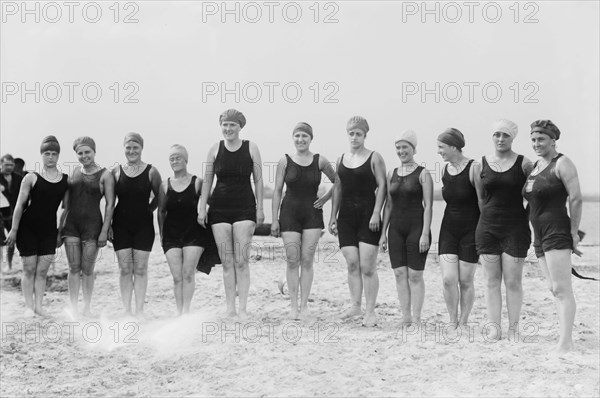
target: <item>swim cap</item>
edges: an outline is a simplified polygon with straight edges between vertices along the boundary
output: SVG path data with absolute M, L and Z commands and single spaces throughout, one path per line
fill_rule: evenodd
M 177 144 L 171 146 L 169 153 L 169 159 L 172 155 L 176 154 L 181 155 L 185 160 L 187 164 L 188 161 L 188 153 L 185 147 L 181 145 Z
M 551 138 L 558 140 L 561 134 L 561 133 L 557 126 L 550 120 L 537 120 L 531 124 L 531 133 L 537 132 L 546 134 Z
M 132 141 L 139 144 L 143 149 L 144 145 L 144 141 L 141 135 L 140 134 L 133 132 L 129 132 L 131 133 L 127 133 L 124 139 L 124 144 L 130 141 Z
M 246 119 L 244 115 L 240 112 L 234 109 L 229 109 L 222 113 L 219 118 L 219 124 L 221 124 L 226 121 L 230 122 L 234 122 L 236 123 L 242 128 L 244 127 L 246 123 Z
M 448 128 L 442 133 L 438 137 L 438 141 L 446 144 L 450 146 L 453 146 L 461 150 L 465 145 L 465 141 L 464 136 L 458 129 L 452 128 Z
M 47 151 L 54 151 L 60 153 L 60 145 L 56 137 L 52 135 L 50 135 L 45 137 L 42 141 L 40 148 L 40 153 L 43 153 Z
M 304 122 L 298 122 L 294 128 L 293 133 L 294 135 L 297 131 L 301 131 L 307 133 L 313 140 L 313 132 L 312 128 L 308 123 Z
M 414 149 L 416 149 L 417 143 L 417 138 L 416 133 L 412 130 L 404 130 L 400 135 L 395 138 L 394 144 L 398 143 L 400 141 L 405 141 L 409 143 L 413 148 Z
M 513 138 L 517 137 L 518 131 L 518 126 L 513 122 L 507 119 L 502 119 L 495 121 L 492 127 L 493 131 L 493 133 L 499 132 L 503 132 L 508 134 Z
M 347 128 L 346 126 L 347 131 L 349 131 L 355 128 L 357 128 L 361 130 L 366 134 L 369 130 L 369 126 L 367 120 L 360 116 L 352 116 L 347 123 Z
M 73 143 L 73 149 L 76 153 L 80 146 L 87 146 L 91 148 L 95 153 L 96 151 L 96 145 L 94 141 L 91 137 L 85 136 L 81 136 L 83 137 L 78 137 Z

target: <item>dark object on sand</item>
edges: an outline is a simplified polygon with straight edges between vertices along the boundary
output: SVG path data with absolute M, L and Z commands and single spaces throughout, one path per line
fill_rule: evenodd
M 270 236 L 271 232 L 271 223 L 265 223 L 255 227 L 254 235 L 257 236 Z
M 574 267 L 572 267 L 571 271 L 572 275 L 580 279 L 598 281 L 598 279 L 596 278 L 590 277 L 586 277 L 581 275 L 576 271 Z M 585 236 L 586 235 L 584 231 L 578 230 L 578 235 L 581 242 Z

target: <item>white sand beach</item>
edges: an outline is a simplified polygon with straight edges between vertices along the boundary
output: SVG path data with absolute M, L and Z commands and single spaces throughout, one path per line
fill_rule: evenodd
M 558 339 L 558 322 L 554 301 L 535 262 L 526 264 L 524 275 L 524 298 L 520 340 L 486 341 L 481 331 L 485 326 L 484 286 L 480 266 L 476 275 L 476 299 L 471 318 L 472 326 L 459 336 L 445 328 L 447 315 L 442 294 L 441 274 L 434 255 L 430 254 L 425 273 L 426 291 L 422 330 L 400 327 L 399 304 L 387 253 L 379 254 L 380 288 L 377 309 L 380 324 L 374 328 L 361 327 L 360 317 L 342 321 L 337 317 L 349 303 L 345 264 L 335 240 L 327 235 L 320 242 L 310 305 L 314 318 L 303 322 L 288 320 L 289 298 L 279 292 L 278 282 L 284 279 L 285 263 L 280 239 L 255 236 L 251 261 L 250 319 L 244 323 L 226 322 L 218 317 L 225 307 L 220 265 L 209 276 L 196 273 L 197 286 L 191 314 L 176 318 L 171 276 L 160 246 L 155 242 L 149 268 L 150 273 L 145 320 L 122 318 L 117 265 L 112 249 L 105 249 L 96 267 L 97 275 L 92 308 L 99 318 L 75 320 L 68 315 L 66 280 L 54 280 L 43 301 L 53 318 L 23 318 L 23 298 L 13 282 L 20 274 L 20 260 L 16 260 L 15 271 L 3 276 L 1 295 L 2 337 L 0 359 L 0 396 L 12 396 L 388 396 L 599 396 L 599 282 L 572 279 L 578 306 L 574 332 L 575 351 L 561 357 L 547 354 Z M 598 246 L 585 246 L 585 257 L 573 259 L 581 273 L 598 277 Z M 67 269 L 65 256 L 59 256 L 50 274 L 63 275 Z

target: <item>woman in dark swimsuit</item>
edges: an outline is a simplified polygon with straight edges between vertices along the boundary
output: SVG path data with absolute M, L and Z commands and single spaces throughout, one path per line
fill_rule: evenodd
M 234 108 L 220 114 L 219 121 L 224 139 L 215 145 L 209 150 L 203 187 L 198 208 L 198 223 L 204 227 L 210 224 L 223 266 L 223 276 L 227 306 L 225 317 L 229 318 L 238 317 L 243 320 L 247 318 L 247 302 L 250 283 L 249 250 L 255 226 L 264 223 L 262 163 L 259 150 L 256 144 L 239 138 L 240 132 L 246 123 L 245 116 Z M 236 310 L 236 289 L 239 295 L 239 315 Z M 211 191 L 215 175 L 217 176 L 217 182 L 211 196 Z M 252 177 L 255 185 L 255 194 L 249 178 Z M 206 210 L 207 202 L 210 205 L 208 215 Z
M 271 232 L 273 236 L 282 236 L 286 252 L 287 270 L 286 274 L 291 302 L 291 319 L 297 319 L 299 315 L 306 317 L 308 313 L 308 299 L 313 279 L 313 268 L 314 256 L 324 223 L 322 207 L 328 198 L 327 194 L 318 199 L 317 194 L 323 172 L 335 184 L 336 174 L 326 157 L 311 153 L 310 147 L 313 137 L 312 127 L 306 123 L 301 122 L 295 126 L 292 136 L 297 152 L 291 156 L 287 155 L 279 161 L 276 174 L 276 179 L 272 203 L 272 219 Z M 282 204 L 281 199 L 284 182 L 286 186 L 286 192 Z M 298 307 L 298 290 L 299 286 L 301 296 L 299 311 Z
M 366 148 L 364 144 L 369 128 L 367 121 L 358 115 L 348 121 L 346 129 L 350 145 L 350 150 L 337 159 L 338 178 L 333 188 L 332 211 L 329 227 L 330 233 L 338 236 L 340 248 L 347 263 L 348 273 L 348 283 L 353 307 L 342 314 L 342 318 L 353 317 L 362 314 L 361 306 L 363 286 L 365 294 L 366 312 L 362 322 L 364 326 L 372 327 L 378 323 L 375 308 L 379 285 L 377 270 L 377 259 L 379 238 L 381 229 L 381 211 L 385 198 L 386 191 L 385 182 L 385 164 L 381 154 Z
M 474 184 L 473 160 L 463 155 L 462 149 L 465 145 L 464 136 L 458 129 L 450 128 L 438 136 L 438 152 L 444 161 L 448 162 L 444 169 L 442 177 L 442 195 L 446 203 L 444 214 L 441 225 L 438 243 L 439 262 L 443 278 L 444 297 L 450 318 L 450 323 L 454 325 L 466 325 L 474 302 L 474 277 L 478 259 L 475 241 L 475 233 L 480 213 L 477 194 Z
M 384 251 L 389 249 L 389 253 L 391 264 L 395 277 L 397 290 L 403 316 L 403 323 L 413 323 L 420 324 L 425 292 L 423 274 L 428 252 L 431 244 L 431 236 L 430 229 L 432 216 L 433 184 L 430 173 L 414 161 L 417 143 L 416 133 L 408 129 L 395 140 L 396 151 L 402 165 L 389 172 L 387 179 L 388 192 L 384 214 L 383 226 L 380 241 L 380 246 Z M 389 238 L 385 237 L 388 231 Z
M 114 179 L 108 169 L 98 166 L 95 162 L 96 146 L 94 140 L 89 137 L 80 137 L 73 142 L 73 148 L 82 166 L 75 169 L 69 181 L 69 198 L 65 208 L 66 218 L 62 233 L 65 245 L 70 271 L 68 277 L 69 291 L 73 316 L 77 316 L 77 308 L 80 286 L 80 275 L 81 275 L 84 304 L 83 316 L 91 316 L 90 306 L 94 284 L 94 268 L 99 248 L 106 246 L 109 229 L 114 209 Z M 105 197 L 105 215 L 103 221 L 100 209 L 100 200 Z
M 531 168 L 531 163 L 528 159 L 512 151 L 512 143 L 518 132 L 517 125 L 511 121 L 503 119 L 496 122 L 493 127 L 494 153 L 483 157 L 481 164 L 474 164 L 475 186 L 477 191 L 481 213 L 476 231 L 476 246 L 484 271 L 486 282 L 486 298 L 488 321 L 484 331 L 489 339 L 498 340 L 502 337 L 501 321 L 502 303 L 501 284 L 503 279 L 506 289 L 506 302 L 509 320 L 508 337 L 517 335 L 523 296 L 522 287 L 522 273 L 524 261 L 531 242 L 530 231 L 521 193 L 522 187 Z
M 539 158 L 536 162 L 523 188 L 523 195 L 530 205 L 530 219 L 534 232 L 534 248 L 542 270 L 546 277 L 548 287 L 554 296 L 557 307 L 560 329 L 560 337 L 555 350 L 559 353 L 564 353 L 573 349 L 572 335 L 576 306 L 571 280 L 571 253 L 582 254 L 577 248 L 579 241 L 578 231 L 582 210 L 582 199 L 576 167 L 570 159 L 556 151 L 556 141 L 560 138 L 561 132 L 550 120 L 539 120 L 531 123 L 531 139 L 533 148 Z M 570 206 L 567 214 L 566 201 Z
M 169 161 L 174 174 L 173 178 L 169 178 L 162 185 L 159 198 L 158 218 L 162 245 L 174 280 L 174 292 L 178 314 L 189 313 L 191 301 L 194 295 L 196 266 L 207 244 L 207 231 L 197 223 L 197 208 L 203 180 L 187 172 L 188 152 L 182 145 L 172 145 L 169 154 Z
M 60 204 L 68 200 L 68 176 L 60 172 L 57 167 L 60 150 L 60 146 L 55 136 L 47 136 L 42 142 L 40 149 L 43 167 L 40 173 L 34 172 L 27 174 L 22 181 L 12 221 L 12 228 L 5 242 L 9 245 L 16 243 L 23 262 L 23 277 L 21 285 L 26 305 L 25 316 L 29 317 L 35 314 L 45 316 L 49 315 L 42 309 L 42 301 L 45 290 L 48 269 L 54 257 L 56 248 L 62 246 L 61 232 L 57 227 L 57 210 Z
M 135 291 L 135 314 L 142 317 L 148 280 L 148 261 L 155 237 L 155 232 L 153 222 L 153 212 L 157 207 L 161 181 L 161 177 L 157 169 L 151 165 L 143 162 L 141 158 L 144 142 L 142 137 L 136 133 L 128 133 L 124 139 L 124 147 L 127 163 L 112 170 L 116 183 L 115 192 L 118 200 L 115 209 L 111 227 L 113 243 L 120 269 L 120 283 L 121 297 L 127 314 L 131 314 L 131 304 L 133 292 Z M 151 192 L 154 196 L 150 202 Z

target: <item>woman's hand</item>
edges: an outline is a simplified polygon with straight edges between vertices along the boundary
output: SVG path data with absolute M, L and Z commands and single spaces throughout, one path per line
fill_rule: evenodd
M 429 236 L 425 235 L 421 235 L 419 242 L 419 252 L 422 253 L 426 252 L 429 248 L 430 247 L 430 243 Z
M 99 235 L 97 245 L 99 246 L 97 247 L 102 247 L 106 246 L 108 238 L 108 232 L 101 232 Z
M 321 209 L 322 209 L 324 205 L 327 201 L 329 199 L 325 196 L 327 195 L 324 195 L 320 197 L 314 202 L 314 208 Z
M 579 245 L 581 239 L 577 233 L 573 233 L 575 234 L 572 234 L 573 246 L 573 250 L 572 250 L 574 254 L 580 257 L 583 255 L 583 251 L 582 253 L 578 248 L 578 244 Z
M 387 252 L 388 250 L 388 244 L 386 234 L 382 234 L 382 235 L 379 241 L 379 247 L 381 252 Z
M 330 223 L 329 221 L 328 229 L 329 231 L 332 235 L 337 236 L 338 234 L 337 224 L 337 220 L 335 218 L 331 218 Z
M 274 220 L 271 225 L 271 236 L 275 237 L 279 237 L 280 235 L 280 226 L 278 221 L 276 220 Z
M 374 214 L 373 214 L 369 222 L 369 229 L 374 232 L 375 232 L 379 231 L 381 222 L 380 214 L 378 213 Z
M 16 242 L 17 231 L 16 231 L 13 229 L 11 229 L 5 241 L 6 245 L 9 246 L 13 246 Z
M 256 213 L 257 221 L 257 225 L 261 225 L 263 224 L 265 219 L 264 210 L 262 209 L 257 209 Z
M 57 248 L 61 247 L 63 243 L 63 239 L 61 235 L 62 235 L 62 231 L 58 231 L 56 241 L 56 248 Z
M 206 228 L 207 215 L 206 210 L 200 210 L 198 213 L 197 221 L 199 225 L 200 225 L 204 228 Z

